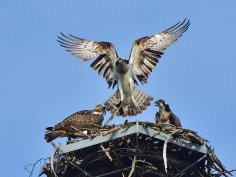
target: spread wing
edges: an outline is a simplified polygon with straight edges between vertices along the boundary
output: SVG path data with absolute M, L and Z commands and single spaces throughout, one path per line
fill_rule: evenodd
M 173 43 L 179 39 L 188 28 L 190 26 L 190 22 L 185 19 L 183 22 L 180 22 L 169 28 L 159 33 L 154 35 L 141 38 L 136 40 L 133 45 L 130 55 L 130 59 L 131 70 L 141 83 L 146 83 L 148 76 L 152 71 L 155 67 L 159 60 L 159 59 L 163 53 L 163 51 Z
M 67 36 L 61 32 L 61 36 L 58 36 L 58 42 L 59 42 L 61 46 L 66 48 L 66 51 L 70 52 L 71 54 L 86 61 L 96 58 L 91 64 L 90 66 L 95 70 L 97 70 L 99 75 L 103 74 L 103 76 L 106 80 L 109 85 L 109 87 L 116 84 L 114 70 L 115 66 L 115 62 L 118 56 L 115 48 L 113 44 L 109 42 L 100 42 L 92 41 L 80 38 L 77 37 L 72 35 Z

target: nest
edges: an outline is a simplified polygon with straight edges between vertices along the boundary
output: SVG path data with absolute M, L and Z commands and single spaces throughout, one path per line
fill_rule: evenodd
M 179 176 L 190 177 L 209 177 L 228 176 L 232 174 L 228 171 L 227 171 L 220 161 L 215 155 L 211 147 L 207 144 L 207 140 L 198 135 L 196 132 L 190 130 L 163 124 L 158 124 L 146 122 L 131 122 L 120 125 L 97 127 L 92 131 L 90 135 L 82 136 L 78 139 L 73 141 L 69 140 L 63 148 L 53 143 L 54 149 L 53 155 L 48 162 L 43 165 L 40 175 L 44 174 L 48 177 L 101 177 L 105 176 L 109 177 L 129 177 L 133 176 L 140 177 L 167 177 L 171 176 L 175 177 Z M 102 142 L 70 150 L 70 146 L 80 145 L 87 140 L 92 143 L 96 141 L 96 138 Z M 126 134 L 128 130 L 137 125 L 148 133 L 132 132 L 130 134 Z M 109 141 L 102 141 L 104 137 L 109 137 Z M 115 138 L 113 137 L 117 134 L 120 134 Z M 65 152 L 65 148 L 69 150 Z

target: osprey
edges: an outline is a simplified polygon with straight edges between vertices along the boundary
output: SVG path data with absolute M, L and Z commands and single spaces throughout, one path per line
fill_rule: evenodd
M 98 42 L 84 39 L 71 35 L 67 36 L 61 33 L 62 37 L 58 36 L 58 42 L 69 52 L 73 55 L 86 61 L 96 58 L 90 65 L 94 70 L 97 70 L 99 75 L 103 75 L 109 86 L 114 88 L 116 84 L 118 84 L 118 88 L 114 95 L 106 101 L 105 105 L 106 105 L 108 111 L 111 111 L 112 115 L 133 116 L 145 110 L 150 104 L 150 102 L 153 98 L 145 93 L 137 89 L 138 81 L 143 84 L 146 83 L 149 75 L 155 67 L 164 50 L 177 40 L 188 29 L 190 22 L 185 19 L 183 22 L 180 22 L 169 28 L 161 32 L 151 36 L 148 36 L 135 40 L 130 54 L 129 60 L 124 59 L 119 57 L 113 44 L 109 42 Z
M 47 127 L 46 130 L 49 130 L 45 133 L 45 137 L 44 137 L 47 142 L 51 142 L 53 140 L 58 137 L 76 137 L 78 131 L 88 130 L 94 128 L 90 124 L 101 125 L 103 120 L 104 120 L 105 109 L 105 105 L 101 104 L 98 104 L 94 110 L 83 110 L 75 113 L 71 115 L 65 119 L 61 122 L 57 124 L 53 127 Z
M 156 104 L 154 105 L 159 107 L 159 112 L 157 112 L 155 116 L 156 120 L 156 123 L 160 123 L 171 124 L 177 127 L 182 127 L 181 124 L 180 120 L 179 119 L 171 110 L 169 106 L 165 101 L 166 100 L 160 99 L 153 104 Z

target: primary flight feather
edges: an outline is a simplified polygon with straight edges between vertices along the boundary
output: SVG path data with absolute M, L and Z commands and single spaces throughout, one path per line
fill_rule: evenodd
M 183 21 L 178 23 L 171 27 L 161 32 L 154 35 L 141 38 L 134 41 L 129 60 L 124 59 L 119 57 L 113 44 L 109 42 L 97 42 L 84 39 L 71 35 L 64 35 L 62 32 L 57 41 L 69 52 L 73 55 L 86 61 L 93 59 L 95 59 L 90 66 L 106 79 L 108 85 L 114 88 L 118 83 L 118 88 L 114 95 L 106 101 L 107 110 L 111 111 L 113 115 L 132 116 L 142 112 L 144 110 L 150 105 L 150 102 L 153 98 L 145 93 L 137 89 L 138 80 L 142 84 L 147 82 L 149 75 L 155 67 L 164 50 L 177 40 L 188 29 L 190 22 L 186 19 Z

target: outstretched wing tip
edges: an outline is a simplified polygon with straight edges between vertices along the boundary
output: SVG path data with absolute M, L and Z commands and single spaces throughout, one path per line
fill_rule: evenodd
M 60 32 L 60 35 L 66 38 L 67 38 L 67 35 L 62 32 Z M 62 37 L 58 36 L 58 38 L 62 39 Z
M 72 54 L 72 55 L 81 59 L 84 61 L 88 61 L 92 59 L 96 59 L 91 63 L 90 67 L 91 67 L 95 70 L 97 70 L 100 76 L 103 72 L 103 76 L 106 80 L 110 80 L 113 76 L 113 67 L 115 60 L 117 57 L 115 48 L 113 44 L 109 42 L 100 42 L 92 41 L 77 37 L 71 34 L 65 35 L 65 34 L 61 32 L 57 37 L 57 42 L 58 40 L 60 46 L 64 47 L 66 51 Z
M 181 21 L 159 33 L 155 34 L 154 35 L 145 37 L 135 40 L 132 50 L 131 49 L 130 60 L 131 62 L 133 67 L 133 71 L 138 79 L 142 84 L 147 82 L 148 76 L 156 66 L 156 65 L 159 61 L 159 60 L 164 53 L 164 50 L 180 38 L 183 34 L 183 33 L 187 31 L 191 23 L 189 22 L 191 21 L 186 18 L 182 21 Z

